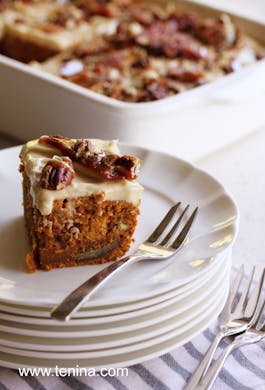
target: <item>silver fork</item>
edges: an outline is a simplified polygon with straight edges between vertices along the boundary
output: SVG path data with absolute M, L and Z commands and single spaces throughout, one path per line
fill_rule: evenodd
M 255 271 L 255 267 L 254 266 L 238 302 L 233 309 L 233 305 L 236 296 L 239 291 L 239 289 L 244 273 L 244 266 L 242 265 L 234 281 L 224 308 L 219 318 L 219 331 L 204 357 L 190 379 L 185 388 L 185 390 L 194 390 L 199 388 L 198 384 L 205 375 L 212 361 L 214 355 L 219 344 L 224 337 L 235 335 L 245 331 L 250 327 L 252 323 L 251 321 L 255 312 L 259 298 L 261 294 L 265 276 L 265 269 L 259 281 L 248 298 Z
M 210 389 L 222 368 L 226 359 L 233 350 L 241 346 L 249 344 L 258 342 L 264 338 L 265 338 L 265 322 L 262 317 L 263 317 L 263 312 L 265 308 L 265 299 L 263 299 L 263 303 L 257 305 L 257 310 L 251 323 L 251 327 L 247 330 L 241 334 L 235 337 L 232 342 L 226 347 L 214 364 L 209 370 L 203 379 L 198 388 L 199 389 Z M 263 326 L 258 326 L 262 320 L 264 321 Z
M 69 320 L 80 307 L 86 301 L 108 280 L 126 266 L 141 260 L 158 260 L 167 259 L 176 254 L 182 247 L 189 232 L 198 210 L 197 206 L 179 232 L 179 229 L 184 217 L 187 213 L 189 205 L 186 206 L 174 224 L 174 219 L 177 209 L 180 208 L 181 202 L 177 202 L 169 211 L 148 239 L 137 248 L 136 252 L 131 255 L 114 262 L 93 276 L 68 295 L 61 303 L 53 308 L 51 312 L 51 317 L 60 320 Z

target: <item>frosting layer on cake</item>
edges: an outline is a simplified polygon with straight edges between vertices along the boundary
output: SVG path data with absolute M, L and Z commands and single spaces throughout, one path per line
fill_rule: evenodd
M 60 160 L 63 155 L 60 150 L 50 145 L 41 143 L 39 139 L 30 141 L 23 146 L 20 156 L 23 163 L 23 167 L 30 181 L 31 185 L 30 193 L 32 197 L 34 206 L 39 210 L 42 215 L 48 215 L 52 212 L 54 199 L 68 199 L 67 207 L 71 207 L 71 198 L 95 195 L 104 194 L 103 200 L 109 200 L 126 201 L 136 206 L 140 204 L 143 188 L 136 180 L 129 180 L 125 179 L 117 180 L 103 180 L 97 177 L 91 175 L 89 171 L 87 172 L 85 167 L 78 162 L 73 162 L 75 174 L 70 184 L 60 189 L 52 190 L 43 188 L 40 184 L 41 175 L 45 166 L 51 159 L 56 160 Z M 116 140 L 106 141 L 95 139 L 89 139 L 93 153 L 98 154 L 115 155 L 122 156 Z M 69 142 L 74 142 L 79 141 L 70 139 Z

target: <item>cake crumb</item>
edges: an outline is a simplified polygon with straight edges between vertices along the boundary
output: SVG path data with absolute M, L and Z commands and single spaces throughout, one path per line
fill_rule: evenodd
M 35 272 L 37 268 L 33 252 L 28 252 L 25 257 L 25 261 L 27 268 L 30 273 L 34 273 Z

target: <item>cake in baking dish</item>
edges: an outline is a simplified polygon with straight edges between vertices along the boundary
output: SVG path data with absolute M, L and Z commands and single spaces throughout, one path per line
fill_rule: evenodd
M 182 10 L 177 1 L 117 0 L 68 0 L 64 1 L 48 0 L 0 0 L 0 53 L 28 63 L 33 67 L 52 74 L 95 92 L 121 101 L 137 103 L 158 100 L 178 94 L 218 79 L 230 73 L 238 71 L 264 57 L 264 46 L 244 33 L 229 15 L 221 13 L 214 16 Z
M 7 1 L 0 8 L 0 13 L 2 11 L 0 18 L 0 52 L 8 56 L 23 62 L 29 62 L 33 60 L 42 61 L 58 53 L 77 47 L 80 43 L 93 40 L 94 35 L 104 32 L 106 34 L 114 28 L 112 20 L 107 20 L 101 16 L 96 16 L 88 22 L 85 11 L 77 7 L 69 1 L 64 2 L 47 0 L 45 1 L 31 0 L 23 1 L 19 0 Z
M 157 100 L 172 96 L 216 80 L 229 73 L 237 71 L 256 62 L 262 54 L 262 48 L 252 39 L 243 34 L 229 16 L 225 14 L 212 18 L 203 18 L 198 15 L 179 12 L 176 4 L 169 2 L 163 7 L 151 2 L 131 1 L 125 10 L 116 16 L 117 25 L 113 33 L 106 36 L 102 35 L 92 42 L 83 42 L 78 47 L 55 56 L 42 63 L 33 62 L 31 65 L 93 91 L 118 100 L 137 103 Z
M 138 158 L 134 156 L 121 154 L 116 141 L 105 141 L 97 139 L 73 139 L 60 136 L 44 136 L 39 139 L 28 142 L 22 148 L 20 155 L 21 162 L 20 169 L 23 176 L 23 197 L 25 221 L 30 243 L 32 249 L 26 256 L 26 262 L 29 270 L 33 272 L 36 268 L 47 270 L 54 268 L 107 262 L 116 260 L 127 252 L 133 239 L 133 234 L 136 227 L 143 187 L 136 180 L 138 175 L 140 162 Z
M 30 2 L 14 1 L 3 13 L 2 19 L 4 26 L 4 33 L 2 33 L 1 52 L 6 55 L 23 62 L 28 62 L 34 59 L 42 61 L 60 52 L 74 47 L 85 39 L 88 39 L 91 35 L 91 27 L 85 20 L 83 12 L 72 4 L 60 4 L 56 2 L 46 1 L 28 1 Z

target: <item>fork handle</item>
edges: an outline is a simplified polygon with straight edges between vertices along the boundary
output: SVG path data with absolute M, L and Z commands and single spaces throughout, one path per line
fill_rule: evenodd
M 84 302 L 90 298 L 103 284 L 113 276 L 118 273 L 121 269 L 134 262 L 143 258 L 139 254 L 135 253 L 135 254 L 123 258 L 110 264 L 99 272 L 94 275 L 68 295 L 63 301 L 54 307 L 51 311 L 51 317 L 58 320 L 65 321 L 69 320 L 73 315 L 81 306 Z
M 214 363 L 212 367 L 210 368 L 202 379 L 197 388 L 199 390 L 209 390 L 212 386 L 214 382 L 222 368 L 227 358 L 233 350 L 244 345 L 254 343 L 260 340 L 260 339 L 256 334 L 253 338 L 250 333 L 248 336 L 248 331 L 245 331 L 238 335 L 234 337 L 233 341 L 229 344 L 227 346 L 220 355 L 218 359 Z
M 197 368 L 188 382 L 185 388 L 185 390 L 194 390 L 198 388 L 198 384 L 210 365 L 216 350 L 220 342 L 225 336 L 225 334 L 221 331 L 219 331 L 215 337 L 214 341 L 213 342 L 210 346 Z
M 210 368 L 206 374 L 202 379 L 197 388 L 199 390 L 209 390 L 212 386 L 223 366 L 225 361 L 229 355 L 237 346 L 237 344 L 232 342 L 225 348 L 217 360 L 215 361 L 214 365 Z

